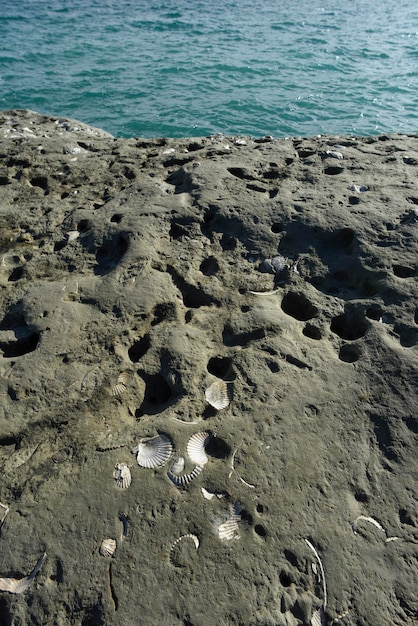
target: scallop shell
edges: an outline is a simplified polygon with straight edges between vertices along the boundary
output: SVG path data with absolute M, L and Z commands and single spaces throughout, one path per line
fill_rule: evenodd
M 112 538 L 107 538 L 102 541 L 102 542 L 100 546 L 99 551 L 102 556 L 108 557 L 112 557 L 116 549 L 116 544 L 117 546 L 116 540 Z
M 180 567 L 184 565 L 180 556 L 178 552 L 176 555 L 176 548 L 178 548 L 180 543 L 185 540 L 189 540 L 192 541 L 197 551 L 199 549 L 200 542 L 197 536 L 193 534 L 189 533 L 181 536 L 176 539 L 172 545 L 170 549 L 170 562 L 176 567 Z
M 123 372 L 118 376 L 117 383 L 113 385 L 110 392 L 112 396 L 118 396 L 125 392 L 127 388 L 128 373 L 127 372 Z
M 223 541 L 230 541 L 235 540 L 240 538 L 239 529 L 239 523 L 241 520 L 242 505 L 237 501 L 230 507 L 230 512 L 229 516 L 225 521 L 216 523 L 215 528 L 219 537 Z
M 46 557 L 46 552 L 40 558 L 36 564 L 33 570 L 29 575 L 25 577 L 20 579 L 12 578 L 0 578 L 0 591 L 5 591 L 16 594 L 21 593 L 27 590 L 31 585 L 36 575 L 40 569 Z
M 177 475 L 173 474 L 171 471 L 167 472 L 167 476 L 176 487 L 180 489 L 186 488 L 188 484 L 189 484 L 202 472 L 203 468 L 202 466 L 196 466 L 189 474 Z
M 195 464 L 200 466 L 204 466 L 208 461 L 208 457 L 206 454 L 205 449 L 211 437 L 209 433 L 205 431 L 201 431 L 191 436 L 187 444 L 187 453 L 191 461 Z
M 129 466 L 125 463 L 117 463 L 114 470 L 113 475 L 117 487 L 124 489 L 128 488 L 131 484 L 132 479 L 130 470 Z
M 184 457 L 179 456 L 174 462 L 170 468 L 170 472 L 175 475 L 179 475 L 184 469 L 185 465 L 185 461 Z
M 231 386 L 222 380 L 218 380 L 213 383 L 205 392 L 205 398 L 208 403 L 212 406 L 218 410 L 222 409 L 228 406 L 231 400 Z
M 160 434 L 153 437 L 147 437 L 141 438 L 139 444 L 133 449 L 133 453 L 137 453 L 137 461 L 140 466 L 147 468 L 155 468 L 163 465 L 168 461 L 172 454 L 173 450 L 173 446 L 171 441 L 165 434 Z

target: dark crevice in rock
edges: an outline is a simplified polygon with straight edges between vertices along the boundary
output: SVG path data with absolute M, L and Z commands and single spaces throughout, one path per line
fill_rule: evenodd
M 232 327 L 228 323 L 224 327 L 222 335 L 224 345 L 229 347 L 240 346 L 242 347 L 247 346 L 253 341 L 257 341 L 265 338 L 266 334 L 264 329 L 255 329 L 251 331 L 241 332 L 235 332 Z
M 0 342 L 0 349 L 3 353 L 3 358 L 12 358 L 22 356 L 28 353 L 32 352 L 36 349 L 40 339 L 40 333 L 34 331 L 20 338 L 15 341 L 4 342 Z
M 290 290 L 284 297 L 281 304 L 282 310 L 288 315 L 300 321 L 306 321 L 315 317 L 318 315 L 318 310 L 308 299 L 303 293 L 292 292 Z
M 207 365 L 208 372 L 220 379 L 231 380 L 235 377 L 232 366 L 232 359 L 228 357 L 211 357 Z
M 340 338 L 351 341 L 358 339 L 365 335 L 369 327 L 369 323 L 365 318 L 362 312 L 354 310 L 347 310 L 346 312 L 332 318 L 330 327 L 332 332 L 336 333 Z
M 103 243 L 101 247 L 97 250 L 96 255 L 97 266 L 95 268 L 95 274 L 100 275 L 106 274 L 115 269 L 127 251 L 129 243 L 126 235 L 115 234 Z
M 146 386 L 144 398 L 142 404 L 136 412 L 136 417 L 140 417 L 146 414 L 151 415 L 155 415 L 161 412 L 174 402 L 175 399 L 172 390 L 164 378 L 159 374 L 152 375 L 140 370 L 138 373 L 140 377 L 144 380 Z
M 137 341 L 129 348 L 128 353 L 130 360 L 134 363 L 138 362 L 147 352 L 151 346 L 151 342 L 149 334 L 145 334 L 144 336 Z
M 360 356 L 361 356 L 361 352 L 358 346 L 348 344 L 344 344 L 339 351 L 339 359 L 344 362 L 349 363 L 353 363 L 359 360 Z
M 167 271 L 172 278 L 173 282 L 182 294 L 183 302 L 186 308 L 198 308 L 202 306 L 209 306 L 213 305 L 220 306 L 220 302 L 206 293 L 202 290 L 186 282 L 186 280 L 179 274 L 175 268 L 171 266 L 167 266 Z

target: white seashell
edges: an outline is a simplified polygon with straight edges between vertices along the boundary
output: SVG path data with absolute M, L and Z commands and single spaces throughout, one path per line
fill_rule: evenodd
M 170 472 L 175 475 L 177 475 L 181 473 L 184 469 L 185 465 L 185 461 L 184 457 L 177 457 L 179 458 L 175 460 L 170 469 Z
M 187 453 L 190 459 L 195 465 L 204 466 L 208 461 L 208 457 L 205 451 L 205 449 L 211 437 L 211 436 L 208 432 L 202 431 L 192 435 L 187 444 Z
M 322 606 L 321 608 L 315 611 L 312 615 L 311 622 L 310 621 L 311 626 L 326 626 L 326 620 L 324 610 Z
M 102 542 L 100 546 L 99 551 L 102 556 L 108 557 L 112 557 L 116 549 L 116 540 L 112 538 L 107 538 L 102 541 Z
M 114 470 L 113 475 L 117 487 L 124 489 L 128 488 L 131 484 L 132 479 L 130 470 L 129 466 L 125 463 L 117 463 Z
M 173 450 L 173 446 L 171 440 L 165 434 L 160 434 L 153 437 L 147 437 L 140 439 L 140 443 L 131 451 L 137 454 L 137 461 L 140 466 L 147 468 L 155 468 L 163 465 L 168 461 L 172 454 Z
M 230 507 L 230 515 L 225 521 L 215 523 L 215 528 L 219 537 L 223 541 L 231 541 L 240 538 L 239 529 L 239 523 L 241 520 L 242 505 L 237 501 Z
M 80 235 L 80 232 L 76 230 L 72 230 L 74 231 L 68 231 L 66 234 L 68 243 L 69 242 L 76 240 Z
M 231 400 L 232 392 L 232 387 L 222 380 L 216 380 L 205 392 L 205 398 L 208 403 L 212 406 L 218 410 L 222 409 L 228 406 Z
M 120 395 L 125 392 L 127 388 L 126 383 L 128 379 L 128 373 L 126 372 L 122 372 L 119 376 L 116 384 L 112 386 L 111 390 L 111 394 L 112 396 L 116 396 Z
M 210 500 L 216 497 L 219 499 L 220 499 L 226 496 L 222 493 L 218 493 L 210 492 L 204 488 L 202 486 L 201 489 L 204 499 Z
M 191 473 L 182 475 L 175 475 L 170 471 L 167 472 L 167 476 L 176 487 L 180 489 L 186 488 L 188 484 L 189 484 L 202 472 L 203 468 L 202 466 L 196 466 Z
M 328 150 L 327 149 L 326 153 L 329 157 L 338 159 L 340 160 L 344 158 L 342 153 L 338 151 Z
M 46 557 L 46 553 L 44 553 L 38 561 L 35 566 L 33 570 L 29 575 L 25 577 L 20 579 L 10 578 L 0 578 L 0 591 L 5 591 L 16 594 L 21 593 L 27 590 L 31 585 L 36 575 L 40 569 Z
M 229 519 L 224 522 L 218 525 L 217 530 L 219 538 L 223 541 L 230 541 L 235 540 L 240 538 L 239 531 L 238 520 Z
M 176 539 L 172 545 L 170 549 L 170 562 L 176 567 L 180 567 L 183 565 L 182 560 L 179 556 L 179 553 L 176 554 L 176 550 L 181 542 L 185 540 L 192 541 L 197 551 L 199 549 L 200 542 L 197 536 L 193 534 L 189 533 L 181 536 Z

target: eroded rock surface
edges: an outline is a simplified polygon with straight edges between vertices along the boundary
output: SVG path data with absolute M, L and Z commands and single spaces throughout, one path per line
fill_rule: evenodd
M 325 599 L 316 560 L 305 539 L 315 546 L 324 564 L 328 592 L 327 623 L 346 612 L 342 625 L 405 625 L 417 624 L 418 534 L 417 489 L 417 313 L 418 137 L 397 135 L 368 138 L 328 137 L 282 140 L 215 137 L 178 140 L 117 139 L 72 120 L 60 120 L 21 110 L 0 113 L 0 394 L 0 502 L 11 507 L 0 530 L 1 576 L 25 575 L 44 551 L 48 557 L 30 589 L 22 596 L 0 595 L 1 624 L 84 625 L 90 624 L 306 626 Z M 174 443 L 178 455 L 186 456 L 187 440 L 199 430 L 213 434 L 208 463 L 183 491 L 166 478 L 170 464 L 152 471 L 138 466 L 131 450 L 142 437 L 165 433 Z M 233 399 L 228 407 L 218 412 L 205 402 L 204 390 L 218 378 L 233 383 Z M 222 543 L 215 528 L 237 501 L 242 504 L 239 539 Z M 117 463 L 131 464 L 132 485 L 118 490 L 112 474 Z M 114 557 L 104 558 L 98 550 L 105 537 L 118 541 Z M 176 543 L 176 559 L 170 558 L 171 545 L 187 533 L 200 540 Z M 205 499 L 201 487 L 218 496 Z

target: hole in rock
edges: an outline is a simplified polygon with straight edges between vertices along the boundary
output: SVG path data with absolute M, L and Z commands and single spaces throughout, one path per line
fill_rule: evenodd
M 399 515 L 400 521 L 401 523 L 413 526 L 415 526 L 415 525 L 411 517 L 406 510 L 407 509 L 400 509 L 399 511 Z
M 281 233 L 283 230 L 283 223 L 279 222 L 274 222 L 271 226 L 271 231 L 276 234 L 279 233 Z
M 46 192 L 48 188 L 48 180 L 47 178 L 42 176 L 38 176 L 31 179 L 30 181 L 30 185 L 38 187 L 42 189 Z
M 418 308 L 416 308 L 415 311 L 414 316 L 414 320 L 415 324 L 418 324 Z
M 226 380 L 231 380 L 235 377 L 232 366 L 232 359 L 228 357 L 213 357 L 208 361 L 207 368 L 208 372 L 218 378 Z
M 289 573 L 282 571 L 281 573 L 280 571 L 279 579 L 282 586 L 288 588 L 286 587 L 290 587 L 293 581 Z
M 332 318 L 330 327 L 332 332 L 336 334 L 341 338 L 349 341 L 358 339 L 364 336 L 368 330 L 369 324 L 361 312 L 351 310 Z
M 188 233 L 188 229 L 182 224 L 178 222 L 172 222 L 170 227 L 169 234 L 170 238 L 173 239 L 177 240 L 181 240 L 184 235 L 185 237 Z
M 217 273 L 219 269 L 219 265 L 215 257 L 211 256 L 203 260 L 199 268 L 202 273 L 207 276 L 211 276 Z
M 116 267 L 125 254 L 128 248 L 128 240 L 123 235 L 115 234 L 109 239 L 105 241 L 101 247 L 97 250 L 96 255 L 97 266 L 95 268 L 95 274 L 102 275 L 108 273 Z
M 64 248 L 65 248 L 68 242 L 65 240 L 61 240 L 63 241 L 56 242 L 54 245 L 54 252 L 58 252 Z
M 233 250 L 236 248 L 237 244 L 237 240 L 233 237 L 225 235 L 223 235 L 221 239 L 221 246 L 224 251 Z
M 353 363 L 357 361 L 361 356 L 361 352 L 359 348 L 355 346 L 348 344 L 344 344 L 339 351 L 339 359 L 344 362 L 349 363 Z
M 228 457 L 231 453 L 231 449 L 229 445 L 221 438 L 213 435 L 210 439 L 208 444 L 205 449 L 208 455 L 215 458 L 220 459 L 224 459 Z
M 150 335 L 146 334 L 131 346 L 128 351 L 128 355 L 131 361 L 135 363 L 139 361 L 146 353 L 150 349 L 151 344 Z
M 177 313 L 175 304 L 171 302 L 165 303 L 160 303 L 155 306 L 153 310 L 153 314 L 154 318 L 151 323 L 151 326 L 155 326 L 162 322 L 167 321 L 172 321 L 177 319 Z
M 15 267 L 9 276 L 8 281 L 10 282 L 14 282 L 19 280 L 23 275 L 23 268 L 21 267 L 17 267 L 16 269 Z
M 418 338 L 418 329 L 414 327 L 403 324 L 396 324 L 394 327 L 394 331 L 399 335 L 399 339 L 401 346 L 406 347 L 411 347 L 417 344 Z
M 271 360 L 267 362 L 267 365 L 271 372 L 273 373 L 277 373 L 280 371 L 280 367 L 278 363 L 274 361 Z
M 267 530 L 262 525 L 256 524 L 254 528 L 254 530 L 257 535 L 261 537 L 266 537 L 267 535 Z
M 7 176 L 0 176 L 0 184 L 1 186 L 6 185 L 11 183 Z
M 176 269 L 171 266 L 167 266 L 167 271 L 171 276 L 174 284 L 181 292 L 184 304 L 186 308 L 198 308 L 202 306 L 209 306 L 213 304 L 220 306 L 220 302 L 207 294 L 202 290 L 186 282 Z
M 256 511 L 261 514 L 262 513 L 264 513 L 264 509 L 265 511 L 264 505 L 263 505 L 259 503 L 256 507 Z
M 151 375 L 139 370 L 138 374 L 144 380 L 146 387 L 143 401 L 136 413 L 136 417 L 140 417 L 145 414 L 154 415 L 162 411 L 170 404 L 174 401 L 172 390 L 164 378 L 159 374 Z
M 281 308 L 287 315 L 291 316 L 300 321 L 306 321 L 318 315 L 318 309 L 308 300 L 304 294 L 289 291 L 284 297 L 281 304 Z
M 344 173 L 344 167 L 338 166 L 328 166 L 324 169 L 324 173 L 327 175 L 332 175 L 330 176 L 341 174 L 343 171 Z
M 363 491 L 357 490 L 356 492 L 355 490 L 354 496 L 357 501 L 363 503 L 368 503 L 369 501 L 369 496 Z
M 415 268 L 399 265 L 394 265 L 393 268 L 394 275 L 400 278 L 407 278 L 412 277 L 416 275 L 416 271 Z
M 91 224 L 89 220 L 87 219 L 83 219 L 79 221 L 77 225 L 77 229 L 80 233 L 84 233 L 88 231 L 91 227 Z
M 5 342 L 0 342 L 0 348 L 3 352 L 3 358 L 11 358 L 15 357 L 22 356 L 35 350 L 39 342 L 40 337 L 40 333 L 36 332 L 32 332 L 32 333 L 15 341 Z
M 366 312 L 366 317 L 373 320 L 378 321 L 382 318 L 383 315 L 383 311 L 381 307 L 377 305 L 373 305 L 367 309 Z
M 350 205 L 356 205 L 360 203 L 360 198 L 356 196 L 349 196 L 348 201 Z
M 113 215 L 112 215 L 110 219 L 111 222 L 115 223 L 119 223 L 121 222 L 123 218 L 123 214 L 117 213 Z
M 243 332 L 236 332 L 227 324 L 223 328 L 222 336 L 224 345 L 230 347 L 240 346 L 242 347 L 247 346 L 250 342 L 260 340 L 265 338 L 266 334 L 264 328 L 256 329 L 251 331 Z
M 302 332 L 306 336 L 310 338 L 315 340 L 319 340 L 322 338 L 322 334 L 320 328 L 312 324 L 306 324 Z
M 298 568 L 298 559 L 296 554 L 292 551 L 288 549 L 284 549 L 284 555 L 287 560 L 293 567 Z

